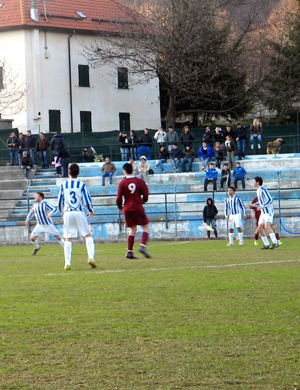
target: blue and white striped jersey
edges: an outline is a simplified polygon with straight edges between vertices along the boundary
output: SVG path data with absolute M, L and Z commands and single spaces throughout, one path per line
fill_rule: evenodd
M 35 203 L 33 204 L 29 213 L 26 220 L 30 220 L 33 216 L 34 214 L 38 224 L 43 225 L 49 225 L 54 223 L 51 219 L 47 219 L 47 215 L 50 213 L 52 214 L 56 214 L 58 210 L 58 209 L 45 200 L 43 200 L 39 203 Z
M 87 187 L 84 183 L 77 179 L 69 179 L 63 183 L 60 187 L 58 198 L 58 205 L 59 209 L 62 213 L 68 211 L 85 211 L 86 206 L 89 212 L 93 212 L 93 206 L 91 197 L 89 191 Z
M 235 215 L 241 213 L 243 217 L 247 215 L 247 210 L 242 200 L 238 195 L 234 195 L 233 198 L 229 197 L 225 199 L 225 216 L 226 218 L 230 216 L 231 215 Z
M 265 187 L 261 186 L 261 187 L 257 189 L 257 193 L 258 203 L 254 204 L 254 206 L 260 206 L 261 208 L 261 212 L 264 214 L 272 214 L 274 213 L 273 200 L 269 192 Z

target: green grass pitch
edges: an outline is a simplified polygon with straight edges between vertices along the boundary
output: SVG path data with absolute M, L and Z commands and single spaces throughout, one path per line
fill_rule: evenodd
M 72 271 L 64 271 L 63 250 L 59 245 L 43 246 L 36 256 L 31 255 L 33 246 L 0 247 L 1 316 L 0 321 L 0 390 L 133 390 L 214 389 L 300 390 L 300 239 L 283 239 L 284 245 L 274 250 L 261 250 L 253 245 L 253 240 L 245 240 L 245 246 L 226 247 L 227 241 L 153 242 L 147 247 L 153 257 L 149 259 L 125 260 L 126 244 L 96 244 L 97 269 L 91 269 L 87 264 L 86 251 L 84 245 L 73 245 Z

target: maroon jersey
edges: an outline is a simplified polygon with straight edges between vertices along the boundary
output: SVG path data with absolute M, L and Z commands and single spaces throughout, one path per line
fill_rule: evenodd
M 254 210 L 255 214 L 256 225 L 257 223 L 258 225 L 258 221 L 261 214 L 261 211 L 256 208 L 258 207 L 254 206 L 253 205 L 257 203 L 258 203 L 258 199 L 256 196 L 254 199 L 253 197 L 252 204 L 248 207 L 253 210 Z
M 119 184 L 116 202 L 119 209 L 122 210 L 123 199 L 124 197 L 124 211 L 131 211 L 136 210 L 143 209 L 142 205 L 148 201 L 149 191 L 148 193 L 148 188 L 144 181 L 134 176 L 128 176 L 122 180 Z

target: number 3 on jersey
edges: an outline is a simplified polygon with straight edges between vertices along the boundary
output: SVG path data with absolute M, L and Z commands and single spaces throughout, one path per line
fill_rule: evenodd
M 128 188 L 131 194 L 135 194 L 134 193 L 136 190 L 136 184 L 134 183 L 130 183 L 128 186 Z
M 72 204 L 76 204 L 77 202 L 76 194 L 75 191 L 71 191 L 70 194 L 70 196 L 72 196 L 71 200 L 70 198 L 70 203 Z

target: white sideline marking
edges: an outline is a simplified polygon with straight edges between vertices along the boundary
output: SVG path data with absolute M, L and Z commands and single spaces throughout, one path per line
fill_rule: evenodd
M 51 273 L 39 275 L 9 275 L 11 276 L 0 275 L 0 279 L 7 278 L 33 277 L 50 276 L 67 276 L 71 275 L 94 274 L 104 274 L 125 273 L 142 272 L 140 273 L 149 272 L 167 271 L 186 270 L 214 269 L 223 268 L 238 267 L 262 265 L 271 264 L 281 264 L 287 263 L 300 262 L 300 259 L 295 259 L 291 260 L 284 260 L 272 261 L 249 263 L 238 263 L 219 265 L 196 266 L 186 267 L 165 267 L 159 268 L 137 269 L 113 270 L 94 270 L 86 271 L 79 273 L 72 272 L 66 271 L 59 273 Z

